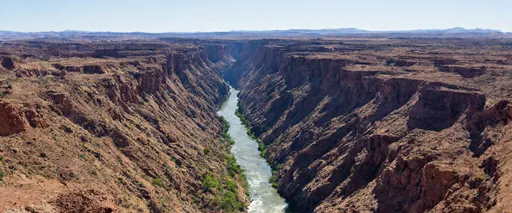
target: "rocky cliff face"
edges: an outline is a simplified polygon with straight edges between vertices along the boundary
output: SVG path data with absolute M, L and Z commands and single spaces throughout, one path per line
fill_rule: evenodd
M 225 155 L 228 151 L 228 143 L 220 139 L 221 124 L 215 113 L 228 94 L 228 87 L 218 72 L 230 64 L 229 55 L 222 52 L 222 46 L 205 48 L 191 45 L 139 42 L 120 42 L 83 44 L 43 42 L 3 43 L 0 49 L 9 56 L 3 57 L 0 79 L 0 162 L 0 209 L 35 212 L 221 212 L 220 200 L 205 190 L 202 184 L 205 174 L 213 174 L 222 180 L 228 177 Z M 241 193 L 240 198 L 247 202 L 241 183 L 237 185 Z
M 507 90 L 510 68 L 484 59 L 465 56 L 464 52 L 478 51 L 478 48 L 496 50 L 497 46 L 470 46 L 463 50 L 456 46 L 467 41 L 451 41 L 440 47 L 428 43 L 436 41 L 334 41 L 317 44 L 303 41 L 269 41 L 251 45 L 241 55 L 232 69 L 225 74 L 241 88 L 242 113 L 252 122 L 253 130 L 268 147 L 266 155 L 276 170 L 275 179 L 278 184 L 278 190 L 291 204 L 302 212 L 357 212 L 362 211 L 385 212 L 473 212 L 510 210 L 509 187 L 502 178 L 508 171 L 506 164 L 508 149 L 502 150 L 510 140 L 508 134 L 511 109 L 507 95 L 495 90 Z M 415 52 L 416 44 L 427 50 L 443 52 L 446 58 L 434 57 L 425 52 Z M 494 52 L 494 58 L 507 57 L 507 50 Z M 471 68 L 485 61 L 489 61 L 483 67 Z M 489 82 L 498 88 L 490 89 Z M 492 75 L 486 67 L 493 67 Z M 502 76 L 499 80 L 491 75 Z
M 279 192 L 300 212 L 503 212 L 512 210 L 511 163 L 512 84 L 510 47 L 491 39 L 367 39 L 363 38 L 239 40 L 162 39 L 145 41 L 75 42 L 52 41 L 6 42 L 0 44 L 0 203 L 5 210 L 38 212 L 222 212 L 225 201 L 212 191 L 222 191 L 224 183 L 235 183 L 241 201 L 247 203 L 240 175 L 230 176 L 227 171 L 226 154 L 230 145 L 220 137 L 222 125 L 214 113 L 227 95 L 228 88 L 221 76 L 240 89 L 241 111 L 252 122 L 252 129 L 267 147 L 265 154 L 274 169 Z

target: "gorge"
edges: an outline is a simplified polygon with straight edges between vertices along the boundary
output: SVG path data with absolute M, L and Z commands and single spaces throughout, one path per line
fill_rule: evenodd
M 512 106 L 510 102 L 512 91 L 512 47 L 501 39 L 475 38 L 355 37 L 332 38 L 225 39 L 145 38 L 94 38 L 12 40 L 0 42 L 0 109 L 0 175 L 0 205 L 6 210 L 32 212 L 210 212 L 247 211 L 253 205 L 244 186 L 243 168 L 250 186 L 255 179 L 250 167 L 255 165 L 267 176 L 271 175 L 278 192 L 296 212 L 506 212 L 512 210 L 510 176 Z M 220 108 L 223 102 L 236 100 L 237 90 L 230 90 L 227 81 L 238 90 L 240 111 L 251 124 L 251 130 L 260 141 L 263 154 L 274 170 L 273 174 L 259 161 L 258 144 L 248 138 L 243 127 L 233 114 L 237 103 L 231 103 L 229 110 Z M 216 113 L 219 109 L 231 126 L 228 132 L 235 142 L 232 147 L 237 163 L 229 157 L 230 141 L 223 136 L 225 127 Z M 243 141 L 253 152 L 245 152 L 237 141 Z M 269 200 L 285 203 L 275 193 Z M 253 200 L 260 194 L 248 187 Z M 265 180 L 265 189 L 273 190 Z
M 272 175 L 272 172 L 270 167 L 265 160 L 260 155 L 260 151 L 258 151 L 258 143 L 248 135 L 245 127 L 240 119 L 235 113 L 238 107 L 238 100 L 237 96 L 239 91 L 235 90 L 234 88 L 230 88 L 230 95 L 227 101 L 222 106 L 219 115 L 225 118 L 230 125 L 230 128 L 228 132 L 234 142 L 233 147 L 231 151 L 241 166 L 248 180 L 251 202 L 248 208 L 248 213 L 283 212 L 287 205 L 284 200 L 279 195 L 269 182 Z

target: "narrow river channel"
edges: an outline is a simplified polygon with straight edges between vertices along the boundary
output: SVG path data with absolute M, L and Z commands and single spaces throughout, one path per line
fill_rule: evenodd
M 265 159 L 260 156 L 257 142 L 247 135 L 246 130 L 241 121 L 235 114 L 237 108 L 238 98 L 237 96 L 239 91 L 233 88 L 230 88 L 230 95 L 228 99 L 223 105 L 217 114 L 224 117 L 230 125 L 229 134 L 235 143 L 232 147 L 231 151 L 237 160 L 238 164 L 244 169 L 249 185 L 249 190 L 251 201 L 248 211 L 250 213 L 280 213 L 284 212 L 287 205 L 285 201 L 270 184 L 269 180 L 271 176 L 271 168 L 268 164 Z

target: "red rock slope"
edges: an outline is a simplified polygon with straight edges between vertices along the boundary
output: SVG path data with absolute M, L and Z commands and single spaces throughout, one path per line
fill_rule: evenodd
M 323 40 L 269 41 L 248 42 L 247 51 L 239 56 L 236 64 L 226 75 L 239 83 L 243 114 L 252 122 L 253 130 L 268 147 L 266 155 L 276 170 L 275 177 L 279 192 L 302 212 L 477 212 L 490 211 L 497 212 L 512 211 L 510 179 L 510 154 L 512 107 L 510 103 L 512 79 L 512 49 L 497 40 L 457 39 L 327 39 Z
M 227 97 L 228 87 L 219 74 L 219 70 L 229 65 L 229 55 L 210 61 L 204 48 L 189 44 L 174 44 L 163 42 L 120 41 L 75 43 L 71 42 L 15 41 L 0 44 L 2 63 L 0 70 L 0 211 L 11 210 L 40 212 L 221 212 L 220 200 L 204 188 L 203 179 L 206 174 L 213 174 L 220 180 L 229 179 L 224 155 L 228 152 L 228 143 L 220 139 L 221 124 L 215 113 L 223 100 Z M 245 193 L 240 193 L 241 198 L 246 202 Z

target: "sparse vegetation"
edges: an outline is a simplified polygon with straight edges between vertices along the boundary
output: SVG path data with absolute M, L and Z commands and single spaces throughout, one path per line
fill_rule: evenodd
M 116 156 L 117 161 L 121 164 L 123 164 L 123 160 L 122 160 L 121 156 Z
M 226 212 L 235 212 L 239 210 L 243 210 L 244 204 L 238 196 L 238 187 L 233 177 L 225 176 L 222 181 L 222 182 L 217 179 L 213 174 L 205 174 L 203 181 L 203 188 L 204 190 L 213 194 L 213 199 L 208 203 L 211 205 L 218 206 Z
M 164 184 L 160 178 L 153 178 L 152 180 L 152 184 L 159 187 L 163 188 L 164 186 Z
M 227 177 L 224 178 L 224 182 L 225 184 L 227 189 L 231 191 L 235 191 L 237 190 L 237 186 L 235 182 L 236 181 L 234 181 L 231 179 Z
M 239 101 L 238 106 L 238 108 L 235 113 L 240 119 L 244 125 L 246 129 L 248 135 L 258 143 L 258 149 L 260 152 L 260 156 L 264 158 L 266 158 L 266 153 L 267 149 L 265 144 L 260 140 L 262 139 L 257 138 L 253 132 L 251 130 L 251 124 L 249 120 L 244 117 L 240 110 L 242 106 Z
M 222 132 L 221 134 L 222 138 L 226 139 L 230 138 L 229 133 L 228 135 L 228 131 L 230 127 L 230 126 L 226 119 L 222 116 L 221 115 L 219 119 L 221 120 L 222 126 Z
M 239 110 L 242 106 L 239 101 L 238 109 L 236 111 L 236 115 L 240 118 L 246 129 L 247 133 L 251 138 L 255 139 L 258 144 L 258 150 L 260 151 L 260 155 L 262 158 L 266 158 L 267 148 L 265 144 L 260 140 L 262 139 L 257 138 L 251 130 L 251 124 L 249 120 L 247 120 Z M 275 174 L 277 170 L 279 170 L 282 166 L 281 164 L 275 167 L 272 167 L 272 175 L 269 181 L 272 185 L 272 187 L 277 188 L 278 186 L 278 182 L 277 184 Z
M 214 193 L 221 188 L 221 185 L 218 179 L 214 176 L 210 174 L 208 174 L 204 177 L 202 185 L 204 190 L 209 192 Z
M 240 112 L 240 108 L 241 106 L 239 103 L 239 108 L 237 109 L 235 113 L 240 119 L 242 123 L 245 127 L 247 133 L 251 138 L 256 140 L 257 138 L 251 130 L 251 122 L 243 116 L 244 115 Z
M 249 194 L 249 184 L 246 176 L 245 173 L 241 173 L 240 175 L 239 173 L 239 180 L 242 184 L 242 186 L 244 189 L 247 197 L 251 196 Z
M 234 145 L 234 142 L 228 133 L 230 126 L 226 119 L 222 116 L 221 115 L 219 119 L 220 119 L 223 126 L 221 135 L 224 140 L 228 142 L 229 145 Z
M 240 174 L 242 171 L 241 167 L 237 163 L 235 157 L 231 155 L 226 155 L 226 159 L 227 167 L 228 172 L 231 177 L 235 177 L 235 175 Z
M 255 140 L 257 141 L 258 145 L 258 149 L 260 152 L 260 156 L 264 158 L 266 158 L 267 147 L 266 146 L 260 139 Z
M 243 201 L 239 196 L 239 189 L 240 185 L 244 188 L 247 195 L 248 195 L 248 185 L 246 177 L 243 173 L 242 168 L 238 165 L 234 156 L 230 154 L 225 154 L 224 158 L 227 168 L 226 172 L 230 175 L 225 176 L 220 180 L 214 175 L 210 173 L 204 175 L 202 184 L 203 190 L 212 194 L 213 195 L 208 202 L 208 206 L 222 209 L 223 212 L 234 212 L 243 211 L 245 205 Z M 222 125 L 221 141 L 228 142 L 229 146 L 233 145 L 234 142 L 228 133 L 230 126 L 225 117 L 220 117 Z M 206 148 L 204 150 L 205 154 L 212 151 Z
M 227 139 L 229 145 L 232 146 L 230 145 L 234 145 L 235 142 L 230 138 Z
M 222 124 L 224 128 L 223 131 L 224 129 L 227 133 L 227 129 L 231 128 L 230 127 L 230 126 L 226 119 L 222 116 L 221 115 L 219 119 L 220 119 Z
M 236 194 L 236 190 L 235 192 L 229 190 L 224 192 L 222 197 L 221 204 L 222 209 L 228 211 L 228 212 L 232 212 L 238 210 L 243 209 L 243 202 L 241 202 Z
M 271 186 L 277 189 L 278 187 L 278 183 L 276 182 L 275 171 L 274 169 L 272 172 L 272 175 L 270 179 L 269 178 L 269 182 L 273 185 Z

